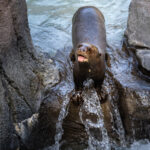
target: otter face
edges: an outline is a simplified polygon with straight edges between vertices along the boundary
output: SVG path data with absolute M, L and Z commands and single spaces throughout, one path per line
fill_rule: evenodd
M 80 63 L 89 63 L 90 60 L 100 57 L 101 54 L 99 52 L 97 47 L 93 45 L 86 43 L 82 43 L 78 45 L 77 48 L 76 52 L 76 56 L 75 56 L 77 61 Z
M 104 77 L 105 65 L 104 58 L 105 54 L 104 53 L 100 53 L 98 48 L 95 46 L 91 44 L 86 43 L 82 43 L 78 45 L 75 51 L 73 51 L 73 55 L 71 55 L 73 59 L 72 59 L 74 64 L 73 71 L 74 79 L 76 87 L 77 88 L 82 86 L 83 81 L 89 78 L 93 79 L 96 84 L 96 82 L 98 83 L 102 81 Z

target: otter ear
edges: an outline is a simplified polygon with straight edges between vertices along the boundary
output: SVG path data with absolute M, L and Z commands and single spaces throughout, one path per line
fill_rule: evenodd
M 72 50 L 69 56 L 70 56 L 71 61 L 74 62 L 75 62 L 75 56 L 73 48 Z

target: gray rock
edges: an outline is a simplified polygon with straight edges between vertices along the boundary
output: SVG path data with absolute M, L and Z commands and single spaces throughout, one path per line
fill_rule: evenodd
M 148 87 L 147 89 L 145 88 L 133 87 L 125 87 L 120 85 L 120 97 L 119 101 L 120 111 L 122 119 L 126 133 L 126 137 L 132 140 L 136 139 L 137 140 L 146 138 L 149 139 L 150 137 L 150 133 L 149 135 L 150 128 L 149 123 L 150 119 L 149 114 L 150 116 L 150 100 L 149 102 L 150 96 L 150 90 Z
M 120 62 L 124 61 L 123 66 L 127 69 L 120 69 L 125 71 L 124 72 L 124 73 L 120 75 L 116 75 L 121 78 L 117 78 L 117 82 L 120 95 L 119 106 L 122 119 L 126 133 L 126 137 L 130 137 L 130 140 L 146 138 L 150 139 L 150 133 L 149 135 L 150 128 L 149 124 L 150 120 L 149 116 L 150 114 L 150 100 L 149 102 L 150 96 L 150 88 L 149 78 L 142 75 L 139 71 L 135 64 L 137 64 L 137 60 L 139 64 L 141 70 L 148 74 L 149 73 L 144 71 L 150 71 L 150 60 L 149 62 L 150 54 L 150 29 L 149 31 L 150 23 L 150 1 L 148 0 L 142 0 L 144 1 L 136 0 L 132 0 L 131 5 L 130 3 L 128 22 L 126 33 L 125 32 L 127 39 L 127 47 L 124 48 L 128 50 L 128 51 L 135 50 L 135 54 L 137 58 L 138 59 L 134 59 L 133 55 L 131 56 L 127 56 L 127 61 L 123 60 L 125 57 L 124 53 Z M 122 65 L 121 63 L 120 66 L 122 66 Z
M 136 64 L 136 58 L 135 60 L 132 54 L 132 56 L 128 55 L 125 51 L 117 51 L 112 49 L 110 52 L 111 52 L 110 59 L 110 65 L 109 70 L 112 77 L 112 79 L 116 88 L 113 92 L 112 88 L 109 91 L 111 99 L 117 101 L 118 107 L 125 132 L 125 139 L 127 139 L 131 140 L 130 142 L 136 139 L 137 140 L 146 138 L 150 139 L 150 129 L 149 125 L 150 119 L 149 117 L 150 113 L 149 108 L 150 110 L 150 84 L 147 79 L 146 81 L 141 75 L 137 69 L 138 69 L 135 64 Z M 118 97 L 113 98 L 113 93 L 117 94 L 117 90 L 118 92 Z M 108 87 L 111 87 L 111 86 L 110 81 L 108 83 Z
M 13 124 L 14 123 L 20 122 L 25 119 L 30 117 L 33 113 L 37 112 L 44 92 L 45 88 L 50 87 L 56 84 L 59 80 L 58 70 L 54 67 L 53 62 L 43 56 L 36 53 L 33 46 L 31 38 L 28 24 L 27 13 L 26 0 L 15 0 L 11 1 L 7 0 L 2 0 L 0 3 L 0 65 L 0 125 L 0 149 L 4 150 L 10 149 L 14 149 L 17 147 L 18 143 L 15 136 L 15 132 Z
M 129 8 L 129 14 L 127 28 L 125 35 L 126 35 L 127 39 L 128 46 L 129 50 L 137 49 L 136 50 L 136 56 L 141 70 L 144 74 L 149 75 L 150 68 L 149 63 L 149 56 L 146 54 L 150 53 L 148 52 L 150 49 L 150 29 L 149 31 L 150 23 L 150 1 L 148 0 L 141 0 L 143 1 L 137 0 L 132 0 L 132 1 Z M 140 51 L 140 52 L 137 51 L 141 50 Z M 143 52 L 141 51 L 142 49 L 143 51 Z
M 62 103 L 62 101 L 61 97 L 58 96 L 56 92 L 52 91 L 48 94 L 50 95 L 44 99 L 41 105 L 39 112 L 39 114 L 33 114 L 30 118 L 26 119 L 19 123 L 15 123 L 15 128 L 18 135 L 22 144 L 20 148 L 25 148 L 31 150 L 29 149 L 36 150 L 41 149 L 55 144 L 55 140 L 54 137 L 56 133 L 56 123 L 58 122 L 58 118 Z
M 150 23 L 150 1 L 148 0 L 132 0 L 132 1 L 129 8 L 129 14 L 127 28 L 126 34 L 128 39 L 128 43 L 133 46 L 137 46 L 150 48 L 150 29 L 149 31 Z
M 148 71 L 150 71 L 150 50 L 146 49 L 142 50 L 141 49 L 137 49 L 136 51 L 136 55 L 138 59 L 140 66 L 141 66 Z
M 14 123 L 15 129 L 20 138 L 22 139 L 22 140 L 24 144 L 26 140 L 27 142 L 27 140 L 34 129 L 36 125 L 38 122 L 38 114 L 33 114 L 30 118 L 26 119 L 19 123 L 15 123 L 15 125 Z
M 8 102 L 6 100 L 7 91 L 5 89 L 5 84 L 3 80 L 4 79 L 0 80 L 0 150 L 6 150 L 11 149 L 9 150 L 17 149 L 19 143 L 17 137 L 16 135 L 15 137 L 15 132 L 12 121 L 12 117 L 9 106 Z
M 108 91 L 104 90 L 105 95 L 109 91 L 110 102 L 113 104 L 112 101 L 117 103 L 119 111 L 121 117 L 121 121 L 123 124 L 125 139 L 131 142 L 136 139 L 137 140 L 146 138 L 150 140 L 150 128 L 149 124 L 150 120 L 150 85 L 149 78 L 142 75 L 135 64 L 137 64 L 137 61 L 134 56 L 134 50 L 136 50 L 136 56 L 138 59 L 139 65 L 149 72 L 150 68 L 150 38 L 150 0 L 132 0 L 129 9 L 129 14 L 127 28 L 125 35 L 127 40 L 127 45 L 125 43 L 122 51 L 114 49 L 108 49 L 108 54 L 110 54 L 109 66 L 108 71 L 109 69 L 109 74 L 113 78 L 107 82 L 106 89 L 109 87 Z M 109 110 L 113 113 L 114 107 L 106 106 L 112 108 Z M 115 90 L 113 90 L 112 86 L 114 84 Z M 107 125 L 109 122 L 107 118 Z M 108 128 L 110 131 L 110 124 Z M 130 53 L 125 53 L 128 51 Z M 116 96 L 114 97 L 114 92 Z M 110 83 L 113 81 L 113 84 Z

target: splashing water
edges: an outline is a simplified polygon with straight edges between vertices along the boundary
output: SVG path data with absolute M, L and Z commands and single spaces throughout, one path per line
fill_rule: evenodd
M 104 122 L 102 110 L 100 103 L 100 100 L 95 89 L 93 88 L 89 88 L 86 90 L 84 89 L 82 93 L 82 96 L 84 101 L 83 105 L 80 110 L 79 114 L 82 122 L 85 126 L 86 131 L 89 137 L 88 143 L 88 147 L 87 150 L 110 150 L 109 138 L 108 137 L 107 131 L 104 125 Z M 84 118 L 84 116 L 86 113 L 88 117 L 89 115 L 89 118 Z M 94 120 L 92 119 L 95 118 Z
M 122 122 L 119 111 L 116 105 L 112 102 L 111 103 L 112 107 L 113 105 L 113 112 L 114 114 L 113 115 L 115 116 L 116 120 L 117 131 L 116 131 L 119 137 L 121 146 L 124 147 L 126 146 L 125 133 Z
M 58 121 L 56 124 L 56 129 L 55 140 L 55 144 L 47 148 L 43 149 L 44 150 L 59 150 L 60 148 L 60 140 L 62 139 L 63 131 L 62 124 L 64 119 L 67 115 L 68 111 L 67 112 L 67 107 L 69 103 L 70 97 L 69 99 L 69 95 L 67 95 L 63 97 L 63 101 L 61 109 L 59 114 Z
M 62 107 L 59 115 L 57 125 L 56 123 L 56 128 L 55 143 L 56 148 L 57 146 L 56 150 L 59 150 L 59 145 L 60 147 L 59 142 L 62 138 L 63 133 L 62 122 L 63 124 L 63 120 L 67 115 L 68 110 L 67 112 L 67 106 L 69 102 L 70 98 L 69 99 L 68 95 L 66 95 L 63 101 Z
M 107 94 L 107 101 L 109 101 L 112 109 L 111 108 L 110 115 L 111 113 L 111 118 L 113 118 L 112 123 L 113 121 L 115 125 L 112 125 L 113 130 L 113 132 L 114 130 L 117 135 L 120 142 L 120 145 L 123 147 L 127 146 L 126 145 L 125 133 L 123 125 L 121 118 L 120 113 L 118 109 L 118 105 L 117 104 L 119 96 L 119 93 L 117 92 L 116 91 L 115 83 L 113 82 L 111 78 L 110 79 L 106 73 L 107 78 L 108 79 L 104 80 L 102 87 L 102 92 L 104 89 L 106 96 Z M 111 83 L 111 88 L 110 85 L 108 83 Z M 113 93 L 113 95 L 110 94 Z

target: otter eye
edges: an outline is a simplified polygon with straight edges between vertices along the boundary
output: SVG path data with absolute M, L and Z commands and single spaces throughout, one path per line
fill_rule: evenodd
M 97 58 L 99 58 L 103 55 L 100 53 L 99 53 L 97 54 Z
M 96 56 L 101 57 L 103 55 L 100 53 Z
M 78 48 L 82 47 L 82 44 L 80 44 L 79 43 Z
M 89 47 L 86 49 L 91 52 L 91 48 Z

